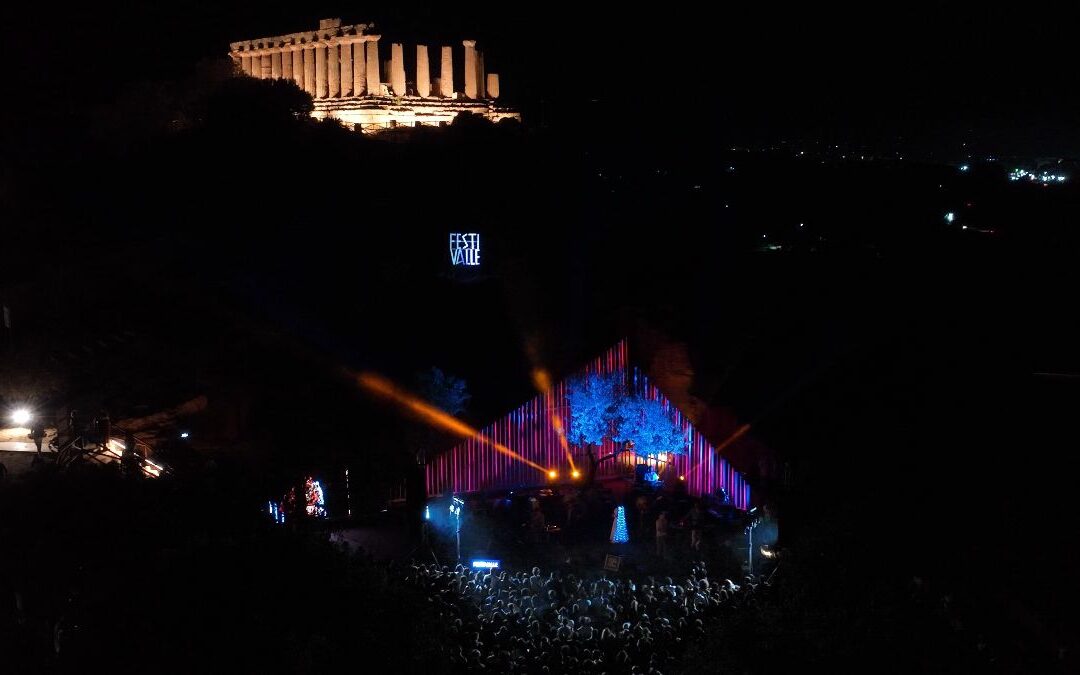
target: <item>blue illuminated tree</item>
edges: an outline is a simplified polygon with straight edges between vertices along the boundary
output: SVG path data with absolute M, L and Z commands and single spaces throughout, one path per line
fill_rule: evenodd
M 597 467 L 602 459 L 597 457 L 596 450 L 605 440 L 614 438 L 621 424 L 626 390 L 623 372 L 602 374 L 592 374 L 573 380 L 568 387 L 567 397 L 571 412 L 567 432 L 568 441 L 584 449 L 589 461 L 587 482 L 591 483 L 595 476 Z
M 629 451 L 643 458 L 668 453 L 683 454 L 687 452 L 686 432 L 662 402 L 629 395 L 622 372 L 607 374 L 594 374 L 572 381 L 568 389 L 568 400 L 571 410 L 567 440 L 584 450 L 589 462 L 587 482 L 593 481 L 601 464 Z M 598 457 L 596 450 L 606 439 L 614 442 L 613 452 Z
M 677 422 L 669 409 L 665 407 L 661 401 L 638 398 L 626 400 L 623 407 L 623 421 L 614 440 L 632 443 L 632 451 L 642 457 L 669 453 L 678 454 L 685 454 L 688 448 L 686 431 Z
M 672 412 L 659 401 L 635 397 L 625 397 L 620 401 L 618 416 L 619 424 L 613 428 L 611 438 L 614 442 L 615 448 L 613 452 L 596 460 L 596 466 L 607 460 L 613 459 L 625 452 L 632 452 L 642 459 L 654 458 L 658 455 L 670 453 L 677 454 L 685 454 L 688 450 L 686 436 L 686 432 L 676 420 Z

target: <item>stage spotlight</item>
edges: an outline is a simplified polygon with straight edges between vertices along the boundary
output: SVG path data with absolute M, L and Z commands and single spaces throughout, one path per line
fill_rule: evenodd
M 679 478 L 680 481 L 685 481 L 685 475 L 680 475 Z
M 768 545 L 762 545 L 760 548 L 760 552 L 763 557 L 767 559 L 774 559 L 779 556 L 777 551 Z
M 576 469 L 572 471 L 572 477 L 576 479 L 580 477 L 580 472 Z
M 553 480 L 557 478 L 559 473 L 555 470 L 549 470 L 548 473 L 548 477 Z
M 22 427 L 26 426 L 31 420 L 32 416 L 29 410 L 22 408 L 13 411 L 11 418 L 14 423 L 19 426 Z

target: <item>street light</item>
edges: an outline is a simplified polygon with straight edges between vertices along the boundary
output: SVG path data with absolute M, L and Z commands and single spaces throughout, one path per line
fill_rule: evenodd
M 464 500 L 457 497 L 452 497 L 450 508 L 451 515 L 454 517 L 455 521 L 456 548 L 457 560 L 460 561 L 461 527 L 462 509 L 464 505 Z
M 24 427 L 32 420 L 32 415 L 28 409 L 21 408 L 13 411 L 11 415 L 12 420 L 17 426 Z

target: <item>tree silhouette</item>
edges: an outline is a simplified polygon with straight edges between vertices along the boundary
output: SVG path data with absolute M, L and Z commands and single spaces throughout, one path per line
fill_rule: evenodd
M 264 131 L 268 128 L 293 124 L 299 121 L 309 121 L 313 107 L 313 101 L 311 96 L 288 80 L 261 80 L 237 76 L 223 82 L 206 96 L 205 119 L 207 124 L 220 128 Z
M 437 367 L 432 367 L 419 376 L 419 395 L 432 405 L 451 415 L 458 415 L 465 412 L 467 404 L 471 397 L 467 390 L 467 386 L 465 380 L 446 373 Z

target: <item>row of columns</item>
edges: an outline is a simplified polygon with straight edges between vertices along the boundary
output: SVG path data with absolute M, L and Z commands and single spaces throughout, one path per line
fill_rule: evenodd
M 261 79 L 290 79 L 315 98 L 331 98 L 382 94 L 378 41 L 380 36 L 364 35 L 293 45 L 233 51 L 231 55 L 244 74 Z M 463 43 L 465 50 L 465 97 L 472 99 L 495 98 L 499 96 L 499 76 L 495 73 L 485 73 L 482 53 L 477 50 L 475 41 L 466 39 Z M 400 43 L 392 43 L 389 71 L 389 92 L 396 96 L 408 95 L 404 62 L 404 46 Z M 426 98 L 433 95 L 428 46 L 417 44 L 416 94 Z M 437 96 L 453 98 L 453 55 L 451 46 L 442 46 Z

